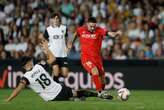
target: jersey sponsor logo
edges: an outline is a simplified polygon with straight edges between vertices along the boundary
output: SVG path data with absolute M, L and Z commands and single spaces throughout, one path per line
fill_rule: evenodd
M 64 33 L 64 30 L 61 30 L 62 33 Z
M 64 37 L 64 35 L 53 35 L 53 39 L 63 39 Z
M 85 38 L 96 39 L 96 34 L 82 34 L 82 37 Z
M 82 72 L 71 72 L 67 75 L 69 76 L 65 79 L 65 82 L 66 86 L 67 86 L 76 90 L 78 90 L 82 88 L 83 89 L 94 89 L 96 88 L 94 83 L 92 81 L 91 75 L 89 74 L 86 75 Z M 106 72 L 105 75 L 106 82 L 105 89 L 107 89 L 107 90 L 112 88 L 117 89 L 119 89 L 125 87 L 124 75 L 125 74 L 121 72 L 109 73 L 111 72 Z

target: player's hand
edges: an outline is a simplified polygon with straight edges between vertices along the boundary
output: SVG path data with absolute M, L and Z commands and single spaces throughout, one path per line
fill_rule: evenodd
M 72 47 L 72 44 L 69 40 L 67 43 L 66 53 L 68 54 L 70 51 Z
M 67 43 L 67 48 L 70 49 L 72 48 L 72 43 L 73 42 L 69 41 Z
M 67 49 L 65 50 L 67 54 L 69 53 L 70 49 L 69 48 L 65 48 Z
M 48 42 L 46 40 L 42 40 L 44 41 L 41 41 L 40 45 L 42 49 L 48 49 Z
M 122 35 L 122 31 L 118 30 L 120 31 L 117 31 L 115 36 L 117 37 L 118 35 L 120 37 Z
M 42 40 L 40 44 L 39 44 L 43 51 L 46 52 L 48 49 L 48 41 L 44 40 Z
M 10 101 L 9 98 L 8 98 L 3 101 L 5 102 L 9 102 Z
M 67 47 L 65 51 L 66 51 L 67 55 L 69 53 L 71 49 Z

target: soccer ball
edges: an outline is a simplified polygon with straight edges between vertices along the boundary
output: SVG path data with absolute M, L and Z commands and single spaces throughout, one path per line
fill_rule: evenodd
M 124 101 L 128 100 L 128 99 L 130 95 L 130 91 L 126 88 L 122 88 L 118 90 L 117 93 L 119 98 Z

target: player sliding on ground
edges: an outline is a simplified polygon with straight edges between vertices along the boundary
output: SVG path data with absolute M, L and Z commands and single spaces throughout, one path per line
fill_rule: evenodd
M 96 19 L 94 17 L 90 17 L 87 22 L 86 25 L 82 26 L 78 28 L 73 39 L 72 44 L 75 40 L 76 36 L 78 36 L 80 40 L 81 52 L 81 62 L 84 68 L 92 77 L 94 84 L 95 82 L 96 89 L 100 98 L 102 98 L 104 94 L 105 82 L 105 74 L 104 70 L 101 56 L 100 51 L 101 49 L 102 39 L 106 36 L 116 37 L 121 35 L 123 33 L 120 31 L 114 32 L 110 32 L 105 29 L 104 29 L 95 25 L 97 25 Z M 72 47 L 72 46 L 71 42 L 69 46 Z M 109 97 L 111 97 L 110 94 Z
M 85 96 L 97 96 L 97 93 L 95 93 L 87 91 L 74 91 L 70 88 L 62 84 L 62 85 L 54 81 L 49 74 L 44 68 L 45 65 L 43 64 L 35 64 L 34 66 L 32 58 L 28 57 L 23 57 L 21 63 L 22 63 L 22 67 L 24 68 L 26 72 L 25 73 L 21 79 L 19 84 L 18 85 L 12 93 L 6 100 L 7 102 L 12 100 L 14 98 L 19 94 L 21 90 L 27 86 L 33 90 L 35 92 L 42 98 L 46 101 L 63 100 L 68 100 L 73 97 L 77 97 L 79 98 Z M 49 51 L 47 42 L 46 41 L 42 41 L 41 46 L 43 50 L 47 57 L 47 61 L 49 65 L 50 64 L 53 62 L 54 62 L 55 58 L 52 54 L 51 51 Z M 104 94 L 104 98 L 106 98 L 105 96 Z

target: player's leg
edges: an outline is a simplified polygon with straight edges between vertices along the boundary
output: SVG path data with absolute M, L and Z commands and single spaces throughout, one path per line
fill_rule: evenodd
M 102 83 L 102 90 L 106 89 L 105 88 L 105 82 L 106 84 L 105 78 L 105 74 L 100 74 L 100 78 Z
M 61 74 L 65 79 L 68 75 L 69 71 L 68 67 L 68 63 L 67 58 L 63 58 L 62 57 L 60 66 L 61 68 Z
M 79 90 L 72 93 L 76 93 L 73 95 L 80 98 L 83 97 L 97 97 L 98 95 L 98 93 L 94 91 L 88 90 Z
M 109 100 L 113 99 L 113 97 L 110 92 L 106 91 L 104 91 L 105 87 L 105 82 L 106 84 L 105 79 L 105 73 L 102 62 L 101 60 L 98 60 L 96 64 L 96 67 L 97 65 L 99 72 L 99 76 L 102 84 L 102 88 L 103 92 L 102 90 L 101 94 L 99 94 L 98 93 L 99 97 L 106 99 L 111 99 Z
M 92 75 L 93 82 L 94 82 L 96 86 L 97 96 L 104 99 L 111 99 L 109 100 L 113 99 L 113 97 L 109 92 L 105 91 L 103 91 L 103 87 L 102 87 L 104 83 L 104 87 L 105 86 L 104 82 L 103 84 L 101 78 L 98 76 L 100 75 L 98 69 L 91 61 L 87 61 L 86 64 L 87 65 L 83 65 L 86 70 Z
M 96 62 L 95 60 L 96 64 L 95 62 L 97 69 L 98 67 L 99 75 L 102 85 L 102 90 L 106 89 L 105 88 L 105 73 L 102 61 L 101 57 L 96 58 Z
M 59 73 L 60 73 L 59 60 L 57 57 L 56 59 L 52 64 L 52 69 L 53 77 L 54 81 L 58 82 Z
M 102 91 L 102 84 L 101 80 L 99 76 L 99 72 L 97 67 L 93 67 L 91 70 L 91 72 L 92 78 L 96 86 L 96 90 L 99 92 Z
M 72 90 L 72 89 L 64 85 L 62 85 L 62 89 L 60 93 L 56 96 L 56 98 L 51 101 L 60 101 L 69 100 L 73 100 L 79 98 L 77 99 L 84 100 L 85 98 L 86 97 L 96 97 L 97 96 L 97 92 L 86 90 L 81 90 L 75 91 L 77 90 Z
M 70 100 L 70 98 L 74 97 L 74 95 L 71 88 L 64 86 L 66 85 L 60 85 L 62 86 L 62 90 L 60 92 L 53 101 L 59 101 Z
M 61 67 L 61 73 L 64 78 L 66 78 L 68 75 L 69 70 L 68 67 Z
M 92 63 L 96 61 L 91 61 L 87 58 L 82 58 L 81 60 L 82 64 L 85 69 L 86 70 L 88 70 L 86 71 L 92 75 L 92 77 L 93 81 L 96 86 L 96 90 L 98 94 L 98 97 L 105 99 L 112 99 L 113 97 L 107 92 L 101 90 L 103 90 L 102 86 L 102 82 L 99 76 L 100 75 L 98 69 L 94 63 Z
M 102 88 L 104 91 L 105 87 L 105 82 L 106 84 L 105 77 L 105 72 L 103 67 L 102 62 L 98 62 L 100 63 L 97 63 L 97 65 L 99 72 L 99 76 L 102 83 Z
M 101 83 L 103 82 L 101 81 L 105 79 L 101 79 L 102 77 L 100 79 L 100 74 L 97 67 L 95 67 L 91 69 L 91 72 L 93 80 L 96 85 L 96 89 L 98 93 L 98 97 L 105 99 L 111 99 L 109 100 L 113 99 L 113 96 L 107 91 L 103 91 L 105 86 L 105 83 Z M 98 85 L 98 83 L 100 84 L 102 85 Z
M 54 81 L 59 82 L 58 79 L 60 71 L 59 66 L 57 65 L 53 65 L 52 68 L 53 77 Z
M 61 58 L 60 61 L 60 68 L 61 72 L 60 75 L 59 80 L 62 84 L 64 81 L 64 77 L 65 79 L 68 75 L 69 71 L 68 67 L 68 63 L 67 58 Z
M 61 73 L 59 77 L 59 81 L 60 83 L 64 83 L 64 77 L 65 79 L 68 75 L 69 69 L 66 67 L 61 67 L 60 70 L 61 68 Z
M 82 64 L 86 71 L 90 73 L 92 77 L 93 81 L 96 86 L 96 90 L 99 92 L 100 91 L 102 91 L 102 85 L 101 81 L 99 77 L 99 73 L 97 67 L 90 61 L 82 61 Z

